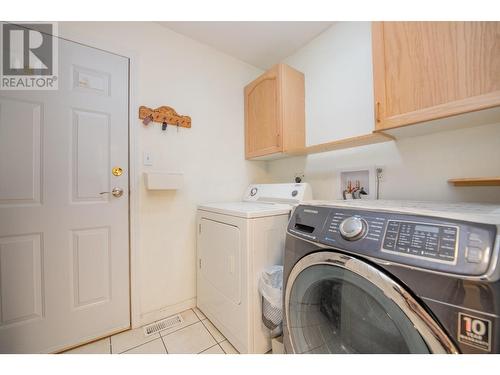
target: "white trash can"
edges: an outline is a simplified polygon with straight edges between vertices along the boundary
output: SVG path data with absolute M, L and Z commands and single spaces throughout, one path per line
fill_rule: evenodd
M 276 265 L 267 268 L 263 271 L 259 280 L 259 291 L 262 296 L 262 320 L 265 326 L 271 330 L 271 337 L 276 337 L 282 334 L 282 321 L 283 317 L 282 310 L 283 299 L 282 295 L 283 277 L 283 266 Z

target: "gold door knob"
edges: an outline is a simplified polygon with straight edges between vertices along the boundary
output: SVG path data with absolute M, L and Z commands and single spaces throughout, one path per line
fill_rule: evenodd
M 123 194 L 123 189 L 116 187 L 110 192 L 101 192 L 100 195 L 107 194 L 111 193 L 114 197 L 121 197 Z

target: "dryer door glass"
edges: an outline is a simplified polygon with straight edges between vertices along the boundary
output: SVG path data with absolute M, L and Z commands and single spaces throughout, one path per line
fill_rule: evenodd
M 328 264 L 316 264 L 302 270 L 293 282 L 288 303 L 288 326 L 289 336 L 295 353 L 429 353 L 428 347 L 420 334 L 405 313 L 375 285 L 359 275 L 344 268 Z

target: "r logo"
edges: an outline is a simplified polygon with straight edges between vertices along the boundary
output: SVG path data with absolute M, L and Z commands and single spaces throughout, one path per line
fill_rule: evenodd
M 3 76 L 35 75 L 40 76 L 53 75 L 53 51 L 52 24 L 48 23 L 37 23 L 29 24 L 25 23 L 20 25 L 3 23 L 2 38 L 3 54 L 2 58 Z
M 59 40 L 57 36 L 58 23 L 50 22 L 19 22 L 15 24 L 0 21 L 0 90 L 58 90 L 58 56 Z
M 458 341 L 485 351 L 491 351 L 491 334 L 492 322 L 489 320 L 462 313 L 459 313 L 458 318 Z

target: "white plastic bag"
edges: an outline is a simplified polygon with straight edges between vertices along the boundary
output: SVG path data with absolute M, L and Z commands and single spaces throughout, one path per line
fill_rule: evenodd
M 262 296 L 262 321 L 267 328 L 271 330 L 271 337 L 275 337 L 281 334 L 282 330 L 282 297 L 283 275 L 283 266 L 272 266 L 267 268 L 263 271 L 259 280 L 259 291 Z
M 283 266 L 276 265 L 265 268 L 261 275 L 259 282 L 259 291 L 264 299 L 272 305 L 273 307 L 282 310 L 282 298 L 283 276 Z

